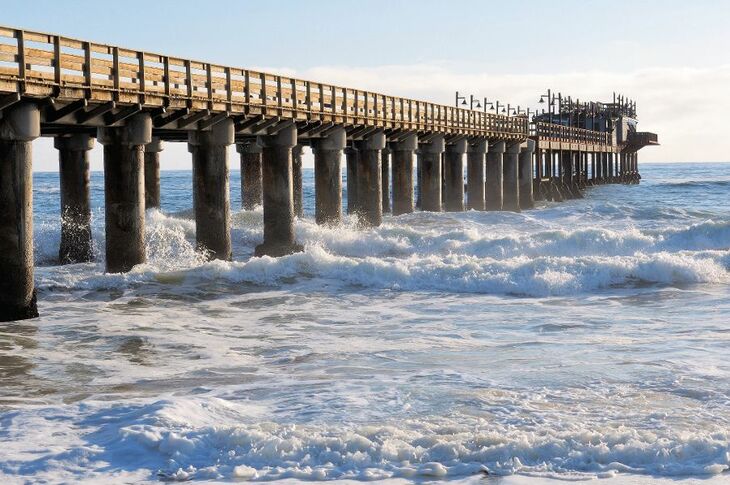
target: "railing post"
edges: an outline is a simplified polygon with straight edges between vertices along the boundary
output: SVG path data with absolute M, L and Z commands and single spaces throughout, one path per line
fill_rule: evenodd
M 25 93 L 26 89 L 26 68 L 24 38 L 24 34 L 23 30 L 16 31 L 17 51 L 18 74 L 19 84 L 19 88 L 20 94 Z
M 186 81 L 186 89 L 188 98 L 187 103 L 189 107 L 192 107 L 192 100 L 193 92 L 192 77 L 191 64 L 189 60 L 185 60 L 184 63 L 185 67 Z
M 62 77 L 61 54 L 60 36 L 54 36 L 54 82 L 60 90 Z
M 224 68 L 226 79 L 226 87 L 225 85 L 226 93 L 226 97 L 227 101 L 226 106 L 227 111 L 232 111 L 232 76 L 230 67 L 226 67 Z
M 112 95 L 114 101 L 118 101 L 119 99 L 120 82 L 119 67 L 119 51 L 118 47 L 113 47 L 112 52 L 112 71 L 114 91 Z
M 91 44 L 88 42 L 84 42 L 84 61 L 83 70 L 85 86 L 86 86 L 85 93 L 87 99 L 91 98 L 92 85 L 91 66 Z
M 165 56 L 163 59 L 163 67 L 164 73 L 163 71 L 164 80 L 163 78 L 164 86 L 164 92 L 166 99 L 166 104 L 169 104 L 171 91 L 170 74 L 169 57 Z
M 144 52 L 137 52 L 139 70 L 138 75 L 138 79 L 141 93 L 140 98 L 140 103 L 144 104 L 146 100 L 145 97 L 145 73 L 144 56 Z

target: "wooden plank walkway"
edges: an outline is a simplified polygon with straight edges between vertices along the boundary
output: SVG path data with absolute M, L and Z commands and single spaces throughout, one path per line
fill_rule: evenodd
M 114 102 L 114 109 L 137 105 L 147 109 L 207 111 L 206 117 L 220 115 L 234 117 L 241 129 L 249 118 L 263 120 L 276 117 L 282 120 L 326 123 L 331 122 L 339 125 L 413 131 L 422 134 L 434 133 L 484 137 L 496 140 L 517 141 L 526 139 L 530 134 L 527 117 L 499 115 L 283 76 L 245 69 L 139 51 L 57 35 L 0 27 L 0 93 L 19 94 L 25 97 L 52 98 L 65 102 L 84 101 L 90 106 Z M 101 124 L 97 116 L 80 121 L 77 116 L 72 123 L 93 126 Z

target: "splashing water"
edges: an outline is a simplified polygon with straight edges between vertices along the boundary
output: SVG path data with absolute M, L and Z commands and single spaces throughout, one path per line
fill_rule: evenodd
M 727 476 L 730 465 L 730 366 L 727 362 L 730 306 L 730 170 L 723 164 L 643 165 L 640 186 L 603 186 L 590 189 L 585 199 L 556 204 L 540 202 L 538 210 L 519 213 L 419 213 L 387 218 L 380 228 L 359 231 L 349 219 L 342 228 L 323 228 L 313 224 L 312 172 L 305 173 L 305 218 L 297 222 L 297 236 L 306 251 L 279 259 L 251 257 L 263 234 L 261 210 L 233 212 L 234 261 L 208 261 L 195 250 L 189 172 L 162 172 L 162 210 L 146 212 L 148 262 L 127 274 L 105 275 L 102 174 L 92 174 L 94 263 L 56 266 L 60 229 L 56 174 L 35 174 L 35 242 L 41 319 L 0 326 L 0 475 L 4 480 L 57 481 L 344 479 L 426 479 L 513 475 L 540 478 Z M 238 172 L 231 177 L 232 207 L 240 207 Z

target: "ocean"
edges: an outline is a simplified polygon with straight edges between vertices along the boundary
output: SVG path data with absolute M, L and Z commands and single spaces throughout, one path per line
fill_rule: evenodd
M 37 172 L 34 177 L 35 249 L 40 318 L 0 325 L 0 479 L 2 483 L 285 480 L 382 480 L 422 482 L 437 479 L 491 483 L 525 483 L 602 478 L 638 483 L 686 478 L 714 484 L 730 478 L 730 164 L 641 164 L 641 185 L 608 185 L 587 189 L 585 198 L 562 203 L 538 202 L 538 209 L 522 212 L 417 213 L 386 218 L 380 228 L 359 230 L 349 218 L 342 228 L 319 228 L 313 221 L 313 172 L 305 171 L 305 215 L 295 226 L 305 252 L 277 259 L 251 257 L 262 236 L 262 211 L 241 211 L 239 172 L 231 172 L 233 262 L 205 261 L 195 251 L 190 172 L 162 171 L 162 208 L 146 213 L 148 262 L 127 274 L 104 274 L 103 173 L 92 174 L 94 264 L 56 265 L 60 235 L 58 174 Z

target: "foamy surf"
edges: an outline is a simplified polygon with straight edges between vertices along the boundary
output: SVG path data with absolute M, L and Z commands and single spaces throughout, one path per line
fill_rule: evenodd
M 0 480 L 12 483 L 58 482 L 115 483 L 195 480 L 207 482 L 328 480 L 409 483 L 441 479 L 464 483 L 532 484 L 552 479 L 639 483 L 686 478 L 715 482 L 728 480 L 730 429 L 730 369 L 727 364 L 730 254 L 730 215 L 726 203 L 725 166 L 707 166 L 695 176 L 692 166 L 644 167 L 640 186 L 601 186 L 590 190 L 588 197 L 521 213 L 418 213 L 390 218 L 378 229 L 360 230 L 349 217 L 339 229 L 321 228 L 312 222 L 312 172 L 305 172 L 305 216 L 295 226 L 306 251 L 278 259 L 253 257 L 253 248 L 262 240 L 262 212 L 234 210 L 241 203 L 234 189 L 232 219 L 233 261 L 209 261 L 195 249 L 195 226 L 190 206 L 190 173 L 163 173 L 162 209 L 146 213 L 148 261 L 125 274 L 104 274 L 104 221 L 100 174 L 92 174 L 95 263 L 56 266 L 59 238 L 57 176 L 36 175 L 36 256 L 42 318 L 0 327 Z
M 528 414 L 550 421 L 549 427 L 527 422 L 518 427 L 506 420 L 463 415 L 422 417 L 389 423 L 365 424 L 283 424 L 267 421 L 267 410 L 255 405 L 237 404 L 216 398 L 171 398 L 146 404 L 131 402 L 117 407 L 98 402 L 14 414 L 5 420 L 5 462 L 0 472 L 8 477 L 23 471 L 22 464 L 34 457 L 46 465 L 34 470 L 39 478 L 92 479 L 105 476 L 105 465 L 110 462 L 122 470 L 130 470 L 169 481 L 208 480 L 320 480 L 451 479 L 477 475 L 523 475 L 546 478 L 591 479 L 630 474 L 676 477 L 721 475 L 730 469 L 730 434 L 706 429 L 678 432 L 663 426 L 659 416 L 655 428 L 640 429 L 610 424 L 563 422 L 539 409 L 540 399 L 520 403 L 519 396 L 508 394 L 500 397 L 499 405 L 513 415 Z M 46 449 L 40 450 L 23 443 L 29 426 L 37 433 L 48 432 Z M 83 471 L 79 474 L 69 465 L 71 461 Z M 566 412 L 558 406 L 552 411 L 557 414 Z M 498 406 L 492 403 L 491 410 L 499 415 Z
M 276 285 L 293 278 L 317 285 L 319 279 L 370 288 L 409 291 L 429 290 L 542 297 L 577 293 L 624 286 L 653 285 L 726 284 L 730 279 L 727 262 L 730 252 L 730 223 L 709 221 L 661 230 L 640 230 L 635 227 L 617 230 L 589 226 L 572 229 L 541 228 L 531 231 L 506 229 L 497 233 L 489 230 L 489 221 L 499 220 L 499 216 L 468 213 L 461 218 L 451 215 L 452 225 L 432 225 L 433 214 L 417 214 L 387 221 L 383 227 L 366 231 L 358 230 L 353 223 L 335 229 L 316 226 L 311 220 L 301 220 L 297 226 L 299 239 L 305 246 L 305 252 L 281 258 L 253 258 L 252 249 L 262 238 L 261 212 L 240 212 L 234 215 L 233 236 L 238 243 L 235 262 L 207 262 L 204 255 L 196 251 L 194 241 L 194 222 L 183 214 L 167 215 L 154 210 L 147 213 L 147 263 L 124 275 L 104 275 L 103 257 L 84 274 L 68 268 L 40 268 L 39 289 L 101 289 L 148 281 L 166 281 L 168 272 L 179 276 L 174 280 L 219 280 L 225 282 Z M 40 232 L 38 262 L 51 260 L 55 255 L 45 248 L 55 248 L 56 233 Z M 528 225 L 538 226 L 539 213 L 522 216 Z M 453 228 L 452 223 L 462 223 L 461 229 Z

